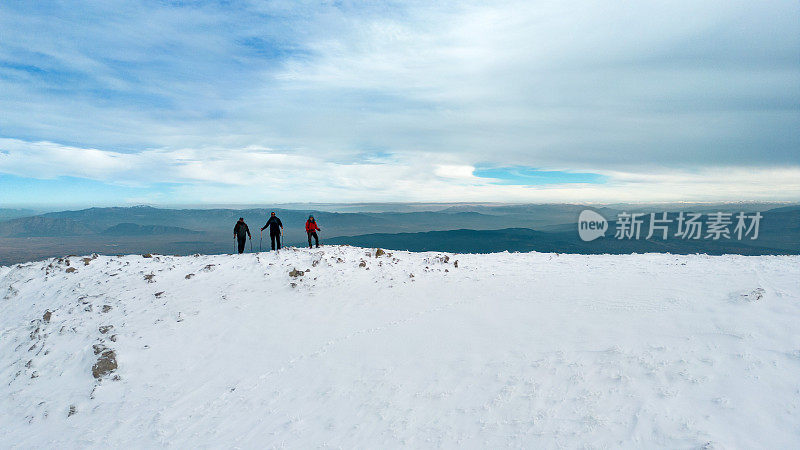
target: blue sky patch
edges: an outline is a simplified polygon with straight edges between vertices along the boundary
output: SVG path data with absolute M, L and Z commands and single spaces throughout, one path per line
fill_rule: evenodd
M 37 179 L 0 173 L 0 183 L 4 188 L 0 193 L 0 205 L 11 207 L 18 205 L 74 207 L 85 205 L 86 199 L 91 199 L 94 205 L 116 205 L 133 202 L 142 203 L 141 198 L 151 198 L 155 200 L 162 200 L 169 195 L 170 190 L 176 184 L 168 183 L 154 183 L 145 187 L 123 186 L 84 178 L 65 176 L 52 179 Z
M 476 176 L 482 178 L 488 178 L 497 180 L 496 184 L 511 185 L 541 185 L 554 184 L 577 183 L 602 184 L 606 182 L 607 177 L 594 173 L 585 173 L 561 171 L 551 171 L 528 167 L 517 167 L 479 167 L 472 173 Z

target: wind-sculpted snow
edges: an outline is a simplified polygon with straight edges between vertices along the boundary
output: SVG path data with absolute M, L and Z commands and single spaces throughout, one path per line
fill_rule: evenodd
M 678 256 L 663 254 L 608 256 L 497 253 L 485 255 L 391 252 L 376 257 L 375 249 L 332 246 L 319 249 L 285 249 L 279 253 L 177 257 L 157 255 L 67 257 L 0 268 L 0 447 L 212 447 L 477 448 L 530 447 L 798 448 L 800 440 L 800 257 Z

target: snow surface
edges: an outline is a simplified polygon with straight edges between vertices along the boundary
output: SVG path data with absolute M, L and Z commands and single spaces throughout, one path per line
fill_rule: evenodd
M 800 256 L 556 255 L 543 253 L 471 255 L 396 252 L 376 257 L 374 249 L 332 246 L 316 250 L 285 249 L 279 253 L 175 257 L 167 256 L 69 257 L 0 268 L 0 447 L 215 447 L 474 448 L 535 447 L 800 448 Z M 92 374 L 96 343 L 114 350 L 119 368 L 96 381 Z M 307 272 L 291 278 L 292 269 Z

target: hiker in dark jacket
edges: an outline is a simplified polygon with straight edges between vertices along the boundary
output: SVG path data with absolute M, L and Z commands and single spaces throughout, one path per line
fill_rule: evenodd
M 271 242 L 271 246 L 272 250 L 276 250 L 276 243 L 277 245 L 277 249 L 281 249 L 281 244 L 280 240 L 283 228 L 282 223 L 278 217 L 276 216 L 275 212 L 271 212 L 271 215 L 269 219 L 261 230 L 263 235 L 263 230 L 269 227 L 269 230 Z
M 244 251 L 246 240 L 249 236 L 251 239 L 251 234 L 249 228 L 242 218 L 240 217 L 235 226 L 233 232 L 235 237 L 238 241 L 238 253 L 242 254 Z
M 315 239 L 316 247 L 319 248 L 319 239 L 316 231 L 321 231 L 321 228 L 319 228 L 313 216 L 314 215 L 310 215 L 305 225 L 305 228 L 308 236 L 308 240 L 309 248 L 312 248 L 311 241 L 312 237 Z

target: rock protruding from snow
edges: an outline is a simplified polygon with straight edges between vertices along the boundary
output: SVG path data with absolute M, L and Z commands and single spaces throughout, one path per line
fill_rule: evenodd
M 104 349 L 92 368 L 92 374 L 94 378 L 99 379 L 115 371 L 118 367 L 116 359 L 116 355 L 114 351 L 110 349 Z

